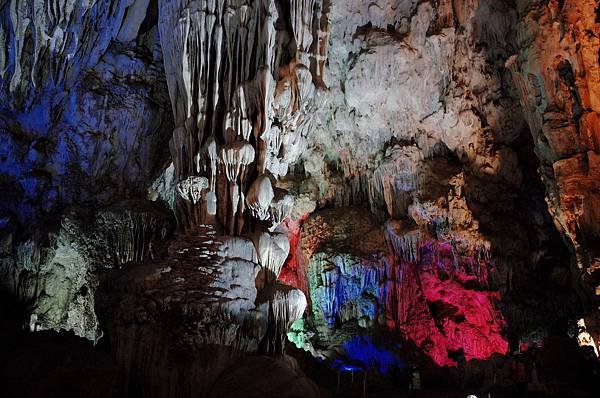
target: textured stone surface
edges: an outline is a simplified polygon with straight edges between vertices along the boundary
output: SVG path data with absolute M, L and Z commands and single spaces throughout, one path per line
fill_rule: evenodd
M 47 213 L 54 215 L 67 204 L 85 202 L 107 204 L 118 198 L 140 197 L 162 166 L 166 156 L 164 145 L 168 140 L 172 127 L 167 89 L 156 27 L 152 28 L 151 10 L 145 24 L 139 24 L 147 12 L 138 13 L 137 24 L 128 9 L 139 6 L 132 1 L 52 2 L 15 1 L 1 3 L 0 46 L 0 135 L 4 143 L 0 153 L 0 179 L 3 193 L 1 198 L 3 217 L 10 213 L 25 228 Z M 116 38 L 124 23 L 134 23 L 127 36 L 135 33 L 135 40 L 127 43 Z
M 303 273 L 306 279 L 307 294 L 310 298 L 312 311 L 301 332 L 315 337 L 304 341 L 304 348 L 335 360 L 337 355 L 331 352 L 337 345 L 346 344 L 358 333 L 375 333 L 376 328 L 386 328 L 399 331 L 403 338 L 422 348 L 439 366 L 456 366 L 455 353 L 462 350 L 466 359 L 488 359 L 494 354 L 507 354 L 508 342 L 505 337 L 506 324 L 500 310 L 500 295 L 491 284 L 495 271 L 490 264 L 489 252 L 485 246 L 472 246 L 472 243 L 426 236 L 426 230 L 410 229 L 397 222 L 388 222 L 383 230 L 366 210 L 350 208 L 320 211 L 305 221 L 302 232 Z M 292 332 L 292 340 L 298 341 L 298 336 Z
M 222 372 L 229 377 L 226 369 L 233 366 L 244 356 L 261 351 L 266 354 L 282 351 L 282 339 L 291 323 L 301 317 L 306 306 L 306 300 L 302 292 L 286 286 L 274 286 L 257 289 L 260 267 L 252 241 L 241 238 L 218 237 L 211 226 L 199 226 L 179 235 L 170 243 L 166 254 L 160 259 L 126 267 L 122 271 L 109 273 L 101 287 L 99 308 L 101 319 L 122 376 L 123 393 L 133 393 L 148 396 L 194 396 L 197 391 L 208 392 Z M 289 377 L 300 377 L 299 373 L 292 372 Z M 268 387 L 259 382 L 255 388 Z
M 337 172 L 324 164 L 337 164 L 342 178 L 351 181 L 346 190 L 341 187 L 332 187 L 327 194 L 335 202 L 356 202 L 367 199 L 373 207 L 380 207 L 382 201 L 377 195 L 381 190 L 373 177 L 376 169 L 387 169 L 383 165 L 391 161 L 402 167 L 400 159 L 385 151 L 397 143 L 414 143 L 418 147 L 403 156 L 432 157 L 445 146 L 457 154 L 462 163 L 472 166 L 473 172 L 480 175 L 505 177 L 514 184 L 519 184 L 517 164 L 504 164 L 501 158 L 515 157 L 508 145 L 514 140 L 524 125 L 516 102 L 511 96 L 504 74 L 502 60 L 509 56 L 507 42 L 517 14 L 509 9 L 476 3 L 455 8 L 440 6 L 434 11 L 431 4 L 402 1 L 367 7 L 363 3 L 349 5 L 344 2 L 333 2 L 331 13 L 331 45 L 328 55 L 329 64 L 325 105 L 320 110 L 320 121 L 311 137 L 305 168 L 309 174 L 316 174 L 322 196 L 327 187 L 328 173 L 332 178 Z M 483 30 L 476 24 L 480 21 L 494 21 Z M 385 13 L 386 7 L 395 11 Z
M 245 379 L 266 368 L 302 396 L 318 395 L 294 365 L 284 360 L 287 330 L 292 341 L 336 370 L 373 368 L 380 375 L 418 364 L 460 381 L 466 365 L 474 382 L 498 377 L 506 384 L 523 361 L 513 352 L 538 350 L 579 360 L 571 345 L 561 351 L 553 341 L 570 338 L 573 345 L 600 341 L 598 313 L 600 150 L 598 106 L 598 5 L 592 0 L 459 1 L 455 0 L 308 0 L 296 1 L 134 0 L 46 1 L 0 0 L 0 279 L 3 288 L 24 307 L 18 324 L 33 330 L 64 329 L 96 341 L 103 333 L 117 363 L 120 392 L 159 396 L 223 395 L 234 380 L 245 394 L 283 395 L 279 383 L 253 384 Z M 558 379 L 556 368 L 537 358 L 542 381 Z M 584 365 L 566 366 L 575 370 L 596 371 L 593 354 Z M 257 352 L 282 358 L 247 357 Z
M 17 233 L 5 231 L 2 249 L 3 257 L 0 267 L 2 288 L 14 295 L 29 307 L 29 318 L 26 325 L 33 331 L 49 329 L 58 330 L 71 330 L 77 335 L 95 341 L 103 335 L 98 325 L 94 307 L 96 289 L 98 285 L 98 273 L 104 270 L 115 269 L 135 261 L 141 261 L 160 255 L 163 241 L 171 235 L 175 227 L 173 218 L 166 207 L 154 202 L 127 201 L 93 212 L 80 208 L 73 208 L 63 217 L 57 231 L 44 234 L 41 230 L 30 239 L 21 243 L 16 239 Z
M 514 52 L 515 30 L 523 11 L 503 3 L 391 2 L 374 4 L 335 2 L 331 4 L 328 63 L 324 76 L 323 105 L 319 110 L 316 126 L 308 137 L 308 149 L 302 157 L 305 176 L 299 191 L 312 197 L 319 207 L 354 205 L 367 206 L 382 222 L 391 216 L 393 228 L 390 244 L 395 252 L 394 274 L 415 275 L 413 296 L 421 298 L 399 304 L 433 317 L 440 290 L 449 302 L 473 302 L 475 308 L 465 309 L 473 323 L 483 325 L 488 318 L 493 326 L 478 343 L 477 331 L 468 338 L 454 337 L 452 319 L 446 331 L 440 324 L 439 351 L 430 353 L 439 364 L 457 364 L 446 352 L 463 348 L 470 360 L 508 351 L 508 335 L 517 334 L 513 347 L 540 328 L 554 329 L 545 319 L 555 313 L 564 321 L 575 316 L 582 308 L 572 290 L 560 280 L 571 278 L 567 253 L 561 244 L 545 209 L 543 188 L 537 181 L 537 164 L 532 158 L 527 119 L 521 111 L 519 92 L 505 63 Z M 357 222 L 340 216 L 333 223 L 310 223 L 305 231 L 290 223 L 290 240 L 292 248 L 300 241 L 349 239 L 342 231 L 332 235 L 329 225 Z M 285 279 L 307 290 L 306 282 L 293 276 L 310 262 L 314 252 L 302 249 L 293 255 L 283 272 Z M 432 329 L 424 334 L 435 335 L 434 320 L 429 327 L 415 327 L 407 334 Z M 444 257 L 454 264 L 432 279 L 428 272 L 449 267 Z M 365 236 L 375 235 L 364 230 L 357 245 L 366 246 Z M 419 345 L 427 339 L 424 335 L 415 339 Z M 451 298 L 454 290 L 466 296 Z M 555 296 L 547 296 L 547 289 L 554 289 Z M 336 259 L 336 249 L 327 259 Z M 421 251 L 428 253 L 425 259 L 420 258 Z M 487 291 L 480 298 L 477 289 Z M 421 267 L 430 271 L 420 274 Z M 324 296 L 329 305 L 337 306 Z
M 248 225 L 252 219 L 271 222 L 273 230 L 289 214 L 293 205 L 292 197 L 283 192 L 275 196 L 271 180 L 286 175 L 304 147 L 311 116 L 315 106 L 316 92 L 309 61 L 311 44 L 318 34 L 311 22 L 319 8 L 320 1 L 295 2 L 285 6 L 275 1 L 244 2 L 235 0 L 222 2 L 178 0 L 160 2 L 159 26 L 168 84 L 176 126 L 170 144 L 176 181 L 196 175 L 205 175 L 211 179 L 204 196 L 215 202 L 216 210 L 207 203 L 193 203 L 201 215 L 200 222 L 221 222 L 230 236 L 257 229 Z M 199 223 L 193 217 L 180 213 L 177 218 L 184 229 Z
M 519 52 L 507 62 L 520 95 L 520 100 L 535 143 L 535 151 L 541 162 L 540 173 L 546 186 L 548 207 L 556 224 L 572 252 L 579 272 L 574 273 L 577 280 L 581 277 L 585 284 L 582 288 L 589 288 L 597 290 L 599 262 L 599 236 L 598 223 L 600 212 L 600 199 L 598 192 L 600 182 L 599 131 L 598 119 L 600 87 L 598 79 L 598 40 L 597 2 L 585 1 L 551 1 L 546 4 L 534 2 L 523 2 L 518 26 L 519 38 L 516 44 Z

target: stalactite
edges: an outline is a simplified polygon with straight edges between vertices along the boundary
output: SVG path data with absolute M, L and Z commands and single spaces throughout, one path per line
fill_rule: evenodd
M 225 258 L 238 258 L 254 262 L 258 262 L 258 255 L 254 244 L 252 240 L 244 237 L 235 236 L 233 237 L 222 237 L 218 239 L 223 242 L 219 251 L 219 255 Z
M 276 229 L 283 221 L 289 217 L 292 211 L 294 204 L 294 197 L 285 190 L 276 187 L 274 197 L 269 206 L 269 217 L 271 221 L 271 225 L 270 230 L 272 231 Z
M 247 166 L 255 160 L 255 152 L 253 147 L 246 141 L 235 141 L 221 149 L 220 160 L 224 167 L 226 176 L 229 183 L 229 192 L 230 204 L 228 214 L 228 221 L 227 221 L 229 233 L 233 235 L 235 231 L 236 214 L 239 212 L 240 198 L 244 195 L 240 190 L 240 183 L 245 183 L 246 171 Z M 242 197 L 241 205 L 242 207 L 244 202 Z
M 281 284 L 275 284 L 264 288 L 258 301 L 264 302 L 263 309 L 269 313 L 269 320 L 268 329 L 261 344 L 265 352 L 283 353 L 288 331 L 293 322 L 301 318 L 307 306 L 306 298 L 301 291 Z
M 199 203 L 202 196 L 202 191 L 209 187 L 208 180 L 204 177 L 193 176 L 181 181 L 177 185 L 177 190 L 179 194 L 184 200 L 191 201 L 194 205 Z
M 373 174 L 373 178 L 369 186 L 369 195 L 372 206 L 383 199 L 389 215 L 394 218 L 400 218 L 407 214 L 408 207 L 412 201 L 412 193 L 416 190 L 418 178 L 418 165 L 423 156 L 422 152 L 415 147 L 395 147 L 386 152 L 386 159 L 375 170 Z
M 261 283 L 261 286 L 265 284 L 270 285 L 274 283 L 279 276 L 282 267 L 288 255 L 290 246 L 286 234 L 279 232 L 261 232 L 254 235 L 253 239 L 258 255 L 258 261 L 265 272 L 264 279 Z
M 328 255 L 324 253 L 319 253 L 311 258 L 308 269 L 309 289 L 312 309 L 315 316 L 323 318 L 324 322 L 329 328 L 333 328 L 337 321 L 346 322 L 350 320 L 356 320 L 362 325 L 375 320 L 377 303 L 374 298 L 378 296 L 379 287 L 383 280 L 383 267 L 379 259 L 364 259 L 347 254 Z
M 308 65 L 314 39 L 313 22 L 316 0 L 295 2 L 283 16 L 274 0 L 250 2 L 239 0 L 216 1 L 160 0 L 159 28 L 169 91 L 176 127 L 170 145 L 178 187 L 200 210 L 198 215 L 178 211 L 178 221 L 183 230 L 192 230 L 202 223 L 221 224 L 229 237 L 220 238 L 224 243 L 219 253 L 228 261 L 257 261 L 261 270 L 256 278 L 256 285 L 264 297 L 275 283 L 289 252 L 287 236 L 276 228 L 291 214 L 294 203 L 292 195 L 276 187 L 277 179 L 287 174 L 290 164 L 296 161 L 305 147 L 309 116 L 318 96 Z M 260 305 L 259 312 L 271 311 L 268 329 L 277 342 L 265 351 L 282 351 L 281 339 L 290 323 L 302 315 L 307 302 L 301 292 L 277 290 L 267 300 L 267 310 Z M 230 238 L 234 235 L 252 236 L 256 252 L 250 250 L 246 238 Z M 297 49 L 289 45 L 283 36 L 296 38 Z M 292 32 L 281 32 L 281 26 L 291 26 Z
M 307 305 L 306 299 L 303 293 L 296 289 L 283 288 L 285 289 L 277 289 L 275 295 L 272 301 L 272 307 L 275 318 L 281 322 L 283 326 L 282 330 L 287 330 L 294 321 L 301 318 Z
M 419 255 L 420 233 L 419 229 L 406 231 L 399 230 L 399 225 L 392 221 L 387 221 L 385 227 L 386 238 L 390 243 L 395 255 L 407 262 L 414 262 L 418 261 Z
M 270 177 L 264 173 L 256 179 L 250 188 L 246 199 L 248 207 L 254 217 L 258 220 L 267 220 L 269 216 L 269 211 L 270 205 L 274 197 L 274 193 Z
M 117 266 L 132 262 L 137 262 L 151 258 L 155 255 L 152 250 L 152 241 L 158 239 L 163 239 L 170 228 L 170 220 L 166 217 L 158 217 L 155 213 L 148 211 L 136 211 L 125 208 L 123 209 L 115 208 L 99 212 L 97 224 L 99 228 L 105 234 L 109 244 L 114 250 L 114 254 Z
M 204 154 L 200 148 L 206 148 L 210 165 L 210 190 L 206 197 L 208 214 L 227 214 L 227 229 L 231 234 L 242 232 L 244 222 L 245 196 L 256 206 L 252 181 L 245 181 L 245 168 L 252 168 L 247 175 L 263 175 L 268 171 L 276 178 L 286 175 L 290 164 L 297 160 L 305 144 L 305 122 L 317 95 L 310 70 L 284 51 L 291 51 L 277 40 L 276 20 L 281 18 L 273 1 L 265 0 L 251 4 L 235 0 L 225 2 L 177 0 L 160 2 L 161 16 L 159 23 L 169 89 L 177 127 L 170 142 L 178 181 L 207 171 Z M 310 51 L 314 2 L 292 4 L 293 25 L 303 31 L 291 33 L 300 35 L 302 52 Z M 229 188 L 228 197 L 217 197 L 219 168 L 215 166 L 216 154 L 224 166 Z M 266 220 L 268 204 L 263 203 L 267 210 L 249 207 L 259 220 Z M 290 59 L 290 64 L 282 64 L 284 59 Z M 182 222 L 182 226 L 195 223 Z
M 3 65 L 0 74 L 11 73 L 5 80 L 12 95 L 29 105 L 35 97 L 34 92 L 42 93 L 47 89 L 53 89 L 70 86 L 79 71 L 89 65 L 94 65 L 106 49 L 112 39 L 117 38 L 130 2 L 118 0 L 103 2 L 91 1 L 81 2 L 73 0 L 32 1 L 12 0 L 7 6 L 11 32 L 1 28 L 0 39 L 2 46 L 0 61 Z M 4 56 L 6 44 L 11 45 L 12 49 Z M 87 42 L 94 39 L 94 46 L 80 45 Z M 49 53 L 54 61 L 46 62 Z M 97 36 L 92 36 L 90 32 L 96 32 Z M 12 65 L 10 69 L 5 68 L 6 65 Z
M 216 141 L 212 135 L 208 140 L 206 146 L 210 161 L 211 178 L 210 181 L 210 191 L 215 192 L 216 179 L 217 171 L 217 166 L 218 158 Z

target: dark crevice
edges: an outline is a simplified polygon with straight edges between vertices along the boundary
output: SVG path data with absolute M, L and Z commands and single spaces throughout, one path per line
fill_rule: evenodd
M 150 0 L 148 6 L 145 17 L 141 25 L 139 30 L 139 34 L 144 34 L 150 31 L 150 30 L 158 25 L 158 0 Z

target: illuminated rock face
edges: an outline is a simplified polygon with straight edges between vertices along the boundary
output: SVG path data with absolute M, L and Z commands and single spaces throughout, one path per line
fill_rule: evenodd
M 469 248 L 463 253 L 456 253 L 452 242 L 425 241 L 418 244 L 419 259 L 416 263 L 404 261 L 395 257 L 397 262 L 386 269 L 385 289 L 383 293 L 385 300 L 386 322 L 389 327 L 397 328 L 406 336 L 427 352 L 438 365 L 457 366 L 456 354 L 462 352 L 466 360 L 491 358 L 494 354 L 505 355 L 508 351 L 508 341 L 505 334 L 506 324 L 502 312 L 499 292 L 490 289 L 489 274 L 491 268 L 488 259 L 476 248 Z
M 321 211 L 304 222 L 302 234 L 303 273 L 306 277 L 305 285 L 311 302 L 311 315 L 303 333 L 314 332 L 314 338 L 302 343 L 305 348 L 321 354 L 348 343 L 357 334 L 368 335 L 379 327 L 400 332 L 402 337 L 423 350 L 438 366 L 457 366 L 456 354 L 462 352 L 466 360 L 491 358 L 494 354 L 505 355 L 508 350 L 508 342 L 505 334 L 506 324 L 501 308 L 501 294 L 492 286 L 496 271 L 491 264 L 489 248 L 442 237 L 427 236 L 427 231 L 405 229 L 397 223 L 388 223 L 382 228 L 368 211 L 352 208 Z M 297 342 L 297 332 L 291 331 L 291 339 Z M 351 325 L 359 331 L 349 332 Z
M 535 4 L 523 9 L 518 28 L 520 39 L 517 43 L 519 52 L 507 62 L 519 94 L 520 100 L 535 143 L 535 151 L 540 160 L 540 172 L 546 187 L 548 208 L 556 225 L 569 246 L 578 269 L 576 274 L 577 284 L 581 274 L 584 288 L 595 289 L 598 297 L 598 273 L 600 269 L 600 233 L 598 220 L 600 215 L 600 198 L 598 189 L 600 185 L 600 127 L 599 123 L 600 93 L 598 54 L 599 39 L 596 34 L 589 34 L 598 30 L 598 11 L 596 1 L 550 1 L 547 5 Z
M 163 242 L 173 234 L 175 222 L 169 209 L 164 204 L 145 201 L 125 201 L 120 203 L 93 211 L 79 207 L 72 208 L 62 217 L 58 231 L 45 236 L 41 233 L 33 235 L 29 241 L 19 243 L 10 232 L 2 240 L 5 257 L 0 265 L 1 285 L 3 289 L 16 294 L 19 300 L 31 303 L 28 326 L 32 330 L 67 330 L 96 342 L 102 335 L 95 310 L 95 295 L 99 282 L 99 274 L 108 270 L 118 268 L 126 264 L 154 259 L 162 256 Z M 17 252 L 13 259 L 9 256 L 13 249 Z
M 321 9 L 320 1 L 296 2 L 288 9 L 273 1 L 261 1 L 250 4 L 239 1 L 183 1 L 161 1 L 159 25 L 167 78 L 176 126 L 170 145 L 177 180 L 183 180 L 193 175 L 208 175 L 212 181 L 204 191 L 206 196 L 216 196 L 216 216 L 231 235 L 238 235 L 247 230 L 244 226 L 251 216 L 258 221 L 270 221 L 272 230 L 292 211 L 293 199 L 284 192 L 274 193 L 272 185 L 277 179 L 286 175 L 291 164 L 296 161 L 305 145 L 310 116 L 315 106 L 316 93 L 310 61 L 318 55 L 309 51 L 313 41 L 317 42 L 319 32 L 312 23 Z M 183 228 L 195 224 L 182 214 L 178 217 Z M 200 220 L 206 220 L 209 212 L 203 203 L 194 203 L 207 215 Z M 293 30 L 286 30 L 288 22 Z
M 210 360 L 201 361 L 190 372 L 188 382 L 174 389 L 170 384 L 171 372 L 161 367 L 171 353 L 181 354 L 184 345 L 202 357 L 210 347 L 222 347 L 223 366 L 231 365 L 230 359 L 246 353 L 283 354 L 288 326 L 303 315 L 307 303 L 303 293 L 276 281 L 290 249 L 286 234 L 277 227 L 292 213 L 294 197 L 275 184 L 299 157 L 308 133 L 308 123 L 317 96 L 312 72 L 321 68 L 318 41 L 321 3 L 310 1 L 283 7 L 276 2 L 137 1 L 3 3 L 0 33 L 3 109 L 15 118 L 1 120 L 0 129 L 8 138 L 8 149 L 2 159 L 3 187 L 17 192 L 8 202 L 5 227 L 11 235 L 2 241 L 2 252 L 8 254 L 0 269 L 7 289 L 31 304 L 29 325 L 33 330 L 66 329 L 95 341 L 106 331 L 114 344 L 114 354 L 127 383 L 139 380 L 128 371 L 132 366 L 140 368 L 140 375 L 158 381 L 147 385 L 148 394 L 186 396 L 197 374 L 211 367 Z M 24 223 L 46 211 L 61 212 L 64 206 L 86 200 L 95 206 L 130 197 L 143 197 L 147 189 L 152 200 L 166 200 L 174 212 L 180 234 L 173 238 L 170 210 L 165 220 L 152 209 L 145 214 L 139 204 L 127 203 L 117 217 L 91 214 L 92 225 L 78 213 L 66 221 L 57 237 L 40 228 L 38 240 L 16 241 L 22 232 L 10 223 Z M 165 164 L 167 141 L 172 164 L 152 183 Z M 99 273 L 104 271 L 111 275 L 99 291 Z M 214 381 L 218 373 L 206 375 L 203 390 Z M 148 351 L 153 352 L 155 362 L 143 359 Z M 136 294 L 151 289 L 153 298 Z M 101 332 L 94 307 L 100 308 Z M 186 313 L 173 324 L 173 314 Z M 170 98 L 169 113 L 162 108 Z
M 106 334 L 127 390 L 135 390 L 140 379 L 150 380 L 143 392 L 149 395 L 193 396 L 198 388 L 217 397 L 232 382 L 262 366 L 294 382 L 303 397 L 316 392 L 285 360 L 245 357 L 257 353 L 278 357 L 285 352 L 286 337 L 336 369 L 359 370 L 372 367 L 383 373 L 407 366 L 407 351 L 440 368 L 506 357 L 512 352 L 545 343 L 543 337 L 564 332 L 568 321 L 580 321 L 572 337 L 585 347 L 600 341 L 597 305 L 600 234 L 600 162 L 597 5 L 593 0 L 508 1 L 322 0 L 141 0 L 0 1 L 0 285 L 28 307 L 21 323 L 33 330 L 67 330 L 94 341 Z M 280 385 L 258 385 L 257 390 L 282 394 Z
M 319 110 L 319 118 L 302 159 L 306 176 L 303 192 L 311 192 L 319 206 L 366 206 L 381 221 L 391 218 L 397 232 L 388 237 L 392 258 L 387 262 L 389 291 L 420 297 L 414 300 L 389 299 L 391 328 L 408 318 L 402 311 L 413 311 L 429 321 L 429 326 L 404 327 L 405 333 L 427 349 L 438 364 L 457 364 L 451 357 L 460 347 L 468 358 L 485 358 L 508 351 L 509 337 L 530 346 L 538 329 L 549 329 L 542 319 L 556 314 L 564 320 L 575 319 L 583 307 L 574 290 L 590 298 L 590 293 L 576 282 L 581 271 L 570 267 L 569 257 L 553 228 L 553 221 L 572 243 L 574 256 L 593 288 L 597 221 L 595 192 L 596 180 L 593 101 L 597 64 L 595 37 L 582 38 L 595 27 L 594 2 L 519 2 L 514 6 L 485 2 L 379 2 L 371 7 L 362 2 L 331 3 L 330 43 L 325 78 L 327 103 Z M 325 310 L 323 325 L 339 322 L 341 300 L 347 298 L 346 292 L 337 293 L 338 279 L 351 278 L 356 273 L 342 257 L 302 250 L 292 256 L 282 274 L 312 295 L 318 294 L 317 307 Z M 306 231 L 290 224 L 290 245 L 322 233 L 327 242 L 327 226 L 315 233 L 312 222 Z M 298 269 L 310 269 L 311 262 L 320 263 L 315 293 L 301 278 L 295 278 Z M 349 263 L 363 263 L 363 277 L 380 268 L 364 259 L 354 258 Z M 542 314 L 528 309 L 530 299 L 541 303 Z M 545 286 L 559 296 L 530 290 L 532 286 Z M 538 182 L 538 167 L 546 186 L 546 194 Z M 384 299 L 374 305 L 382 313 Z M 374 289 L 358 284 L 362 293 Z M 399 275 L 408 276 L 403 288 Z M 543 198 L 548 200 L 550 219 Z
M 163 151 L 173 127 L 158 34 L 152 26 L 152 11 L 132 12 L 145 1 L 15 1 L 2 2 L 0 9 L 0 114 L 0 134 L 3 144 L 0 166 L 2 191 L 12 191 L 14 196 L 2 200 L 2 210 L 24 226 L 32 227 L 48 213 L 55 217 L 66 205 L 84 202 L 106 206 L 120 199 L 143 198 L 150 183 L 161 170 L 168 155 Z M 129 40 L 134 34 L 137 40 Z

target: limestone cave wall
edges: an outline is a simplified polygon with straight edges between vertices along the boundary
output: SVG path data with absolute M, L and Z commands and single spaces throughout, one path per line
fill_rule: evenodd
M 1 333 L 71 333 L 94 343 L 111 358 L 110 393 L 149 396 L 227 396 L 231 382 L 255 394 L 320 396 L 328 382 L 317 385 L 305 376 L 326 363 L 326 370 L 374 372 L 383 379 L 394 372 L 422 371 L 425 384 L 442 380 L 514 386 L 509 368 L 520 364 L 523 353 L 537 353 L 535 370 L 545 382 L 594 389 L 589 374 L 599 375 L 595 342 L 600 340 L 600 41 L 600 6 L 595 0 L 255 0 L 0 0 L 0 289 L 8 326 Z M 282 383 L 252 376 L 268 368 Z M 569 357 L 579 365 L 550 360 Z

